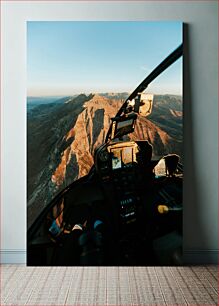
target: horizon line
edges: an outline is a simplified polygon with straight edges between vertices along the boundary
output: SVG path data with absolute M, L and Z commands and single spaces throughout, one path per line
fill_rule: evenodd
M 129 94 L 132 92 L 122 91 L 115 91 L 117 92 L 109 91 L 105 91 L 101 92 L 91 92 L 87 93 L 83 92 L 70 94 L 45 94 L 39 95 L 41 94 L 33 95 L 26 95 L 27 98 L 44 98 L 48 97 L 52 98 L 52 97 L 56 98 L 61 97 L 72 97 L 77 96 L 83 94 L 87 96 L 88 96 L 91 94 L 126 94 L 126 93 Z M 179 96 L 183 96 L 183 94 L 181 93 L 172 93 L 168 92 L 164 93 L 157 93 L 147 92 L 147 94 L 160 95 L 170 95 Z

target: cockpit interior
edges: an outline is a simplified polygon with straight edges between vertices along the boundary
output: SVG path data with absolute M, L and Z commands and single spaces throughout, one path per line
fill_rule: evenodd
M 94 155 L 94 164 L 88 175 L 77 180 L 60 192 L 42 212 L 28 231 L 27 236 L 28 249 L 27 254 L 28 265 L 48 266 L 101 265 L 107 266 L 150 265 L 177 265 L 182 264 L 182 194 L 183 166 L 178 155 L 170 153 L 158 159 L 153 158 L 153 148 L 147 139 L 143 140 L 124 140 L 124 136 L 133 133 L 138 116 L 146 116 L 152 112 L 153 95 L 140 94 L 151 80 L 182 55 L 182 46 L 170 55 L 168 60 L 163 62 L 160 69 L 146 79 L 145 86 L 140 86 L 127 100 L 112 121 L 105 143 L 96 148 Z

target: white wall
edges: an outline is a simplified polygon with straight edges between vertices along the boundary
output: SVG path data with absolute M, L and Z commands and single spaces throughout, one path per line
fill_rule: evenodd
M 217 136 L 218 69 L 217 14 L 217 1 L 138 1 L 114 1 L 110 2 L 92 1 L 85 2 L 53 1 L 43 2 L 21 1 L 4 1 L 2 5 L 1 28 L 2 49 L 1 60 L 2 79 L 1 102 L 1 186 L 1 248 L 2 262 L 25 262 L 26 244 L 26 21 L 32 20 L 179 20 L 186 23 L 185 41 L 186 45 L 185 63 L 184 94 L 185 101 L 184 112 L 185 118 L 184 125 L 185 157 L 184 210 L 184 242 L 186 258 L 191 261 L 216 261 L 217 255 L 218 243 L 217 180 L 217 159 L 218 155 Z

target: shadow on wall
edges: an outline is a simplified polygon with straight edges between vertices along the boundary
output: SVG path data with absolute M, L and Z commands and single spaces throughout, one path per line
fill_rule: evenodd
M 185 159 L 184 172 L 184 191 L 183 195 L 184 211 L 183 221 L 184 255 L 184 262 L 189 264 L 189 251 L 195 248 L 194 244 L 198 236 L 203 238 L 201 239 L 208 239 L 208 233 L 206 233 L 203 225 L 200 206 L 201 202 L 198 183 L 199 179 L 195 153 L 196 152 L 195 147 L 194 124 L 194 117 L 195 107 L 192 99 L 193 95 L 191 84 L 191 72 L 190 67 L 191 63 L 190 50 L 190 44 L 191 38 L 189 30 L 189 24 L 184 24 L 183 33 L 184 46 L 183 69 L 183 94 L 184 120 L 183 124 L 184 128 L 184 155 Z

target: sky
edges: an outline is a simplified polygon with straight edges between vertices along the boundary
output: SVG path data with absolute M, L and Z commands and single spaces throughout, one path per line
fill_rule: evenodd
M 126 22 L 88 21 L 52 22 L 32 21 L 27 23 L 27 96 L 59 96 L 72 95 L 81 93 L 116 92 L 127 92 L 131 93 L 139 84 L 159 63 L 182 43 L 182 22 Z M 164 72 L 148 87 L 147 92 L 155 94 L 182 94 L 182 59 L 180 59 Z

